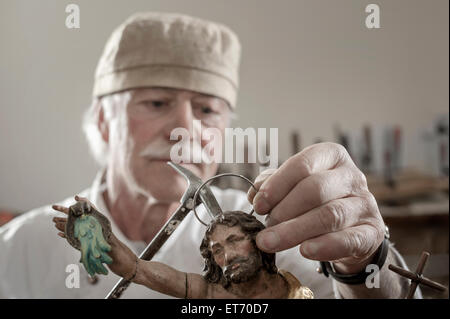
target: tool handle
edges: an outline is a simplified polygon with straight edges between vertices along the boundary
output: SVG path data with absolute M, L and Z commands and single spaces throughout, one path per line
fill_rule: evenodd
M 169 220 L 166 223 L 150 243 L 144 250 L 139 257 L 141 259 L 147 261 L 151 260 L 154 256 L 175 230 L 190 211 L 190 209 L 183 205 L 180 205 Z M 110 292 L 105 299 L 119 299 L 124 291 L 127 289 L 131 282 L 123 278 L 121 278 Z

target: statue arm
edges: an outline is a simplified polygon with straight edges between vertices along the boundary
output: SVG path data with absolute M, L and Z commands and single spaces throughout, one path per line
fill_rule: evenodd
M 210 291 L 212 291 L 211 286 L 201 275 L 181 272 L 167 265 L 158 262 L 146 261 L 140 259 L 123 243 L 111 232 L 108 242 L 112 248 L 107 252 L 112 261 L 108 264 L 108 268 L 117 275 L 138 284 L 144 285 L 153 290 L 169 295 L 180 298 L 206 298 L 211 295 Z M 55 217 L 53 219 L 56 228 L 60 231 L 59 236 L 66 238 L 65 228 L 67 222 L 67 218 Z M 69 213 L 69 208 L 58 205 L 53 205 L 53 208 L 68 215 Z
M 178 298 L 187 298 L 192 299 L 207 298 L 208 284 L 199 274 L 181 272 L 165 264 L 158 262 L 139 260 L 137 267 L 137 273 L 133 282 L 139 284 L 146 286 L 161 293 Z
M 145 286 L 155 291 L 178 298 L 207 298 L 209 285 L 201 275 L 197 274 L 181 272 L 163 263 L 151 261 L 147 261 L 140 259 L 124 244 L 120 241 L 112 234 L 111 237 L 111 244 L 112 248 L 110 255 L 113 260 L 112 264 L 108 265 L 111 270 L 118 275 L 126 279 L 132 279 L 132 282 Z

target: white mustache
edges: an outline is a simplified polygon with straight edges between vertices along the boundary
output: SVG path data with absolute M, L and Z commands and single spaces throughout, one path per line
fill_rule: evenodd
M 170 150 L 173 145 L 168 143 L 164 141 L 158 140 L 146 146 L 139 154 L 142 157 L 149 157 L 152 159 L 169 159 L 170 157 Z
M 201 144 L 194 139 L 194 140 L 182 142 L 182 144 L 179 142 L 175 144 L 168 143 L 163 140 L 159 140 L 151 143 L 144 148 L 139 154 L 139 156 L 149 158 L 155 160 L 166 160 L 171 159 L 170 153 L 173 146 L 177 144 L 177 147 L 188 148 L 190 149 L 190 155 L 195 151 L 201 150 Z M 182 156 L 182 161 L 187 163 L 191 162 L 191 159 L 187 157 L 183 151 Z

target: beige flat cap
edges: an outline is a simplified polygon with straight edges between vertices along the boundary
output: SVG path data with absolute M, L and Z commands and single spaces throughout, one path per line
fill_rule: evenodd
M 236 103 L 238 84 L 238 74 L 241 48 L 238 37 L 227 26 L 180 14 L 147 12 L 135 14 L 129 18 L 114 31 L 106 44 L 96 70 L 93 95 L 97 97 L 134 88 L 158 86 L 190 90 L 223 98 L 234 108 Z

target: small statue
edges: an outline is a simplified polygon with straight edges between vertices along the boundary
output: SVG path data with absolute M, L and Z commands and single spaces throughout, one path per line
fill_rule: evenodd
M 81 251 L 81 256 L 80 261 L 84 266 L 88 273 L 92 277 L 97 273 L 107 275 L 108 271 L 101 263 L 111 264 L 112 260 L 107 253 L 111 251 L 111 247 L 108 243 L 111 233 L 111 228 L 109 220 L 95 209 L 91 209 L 90 204 L 86 201 L 79 201 L 69 208 L 68 219 L 65 228 L 66 237 L 69 243 L 75 248 Z
M 110 222 L 86 199 L 75 196 L 77 203 L 69 207 L 54 205 L 53 209 L 66 213 L 68 218 L 55 217 L 53 220 L 60 236 L 67 239 L 72 246 L 81 251 L 81 261 L 91 277 L 94 273 L 107 274 L 107 269 L 101 264 L 105 262 L 113 272 L 129 281 L 146 286 L 151 289 L 179 298 L 284 298 L 307 299 L 313 298 L 312 290 L 304 286 L 289 272 L 278 270 L 275 264 L 275 254 L 263 252 L 257 248 L 255 241 L 256 234 L 266 227 L 253 216 L 240 211 L 226 212 L 209 224 L 200 247 L 201 254 L 205 260 L 204 275 L 182 272 L 162 263 L 139 259 L 129 248 L 117 239 L 111 231 Z

